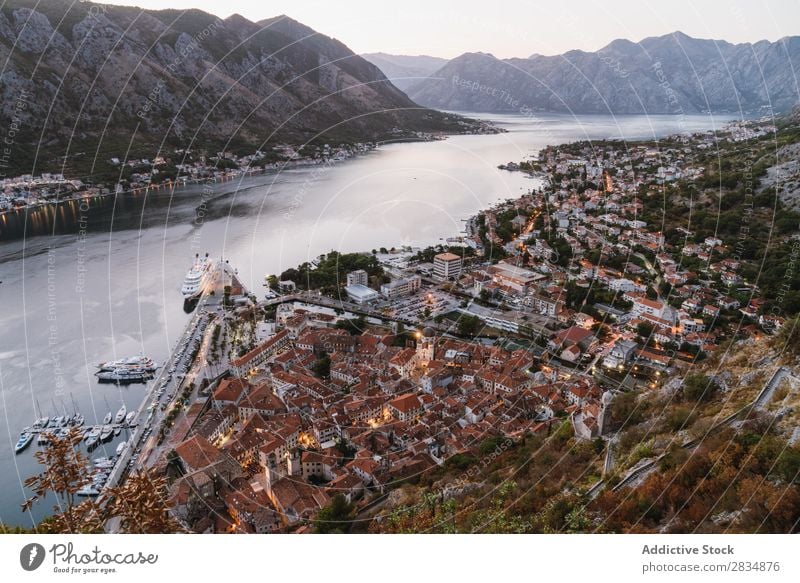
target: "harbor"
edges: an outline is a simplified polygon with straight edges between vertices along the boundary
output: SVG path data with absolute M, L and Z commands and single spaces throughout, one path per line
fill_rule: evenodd
M 20 431 L 40 415 L 36 403 L 67 400 L 72 392 L 78 408 L 92 425 L 100 424 L 108 409 L 104 401 L 136 411 L 151 390 L 159 388 L 162 377 L 127 385 L 98 383 L 95 374 L 98 362 L 144 353 L 159 361 L 162 373 L 196 314 L 184 312 L 180 287 L 196 253 L 215 250 L 239 268 L 238 278 L 253 291 L 262 284 L 265 274 L 278 273 L 335 248 L 343 251 L 371 249 L 392 242 L 419 247 L 438 243 L 443 234 L 458 232 L 463 219 L 501 199 L 512 198 L 530 188 L 530 181 L 520 173 L 498 171 L 496 165 L 552 142 L 567 142 L 586 137 L 643 136 L 674 131 L 674 122 L 661 118 L 628 117 L 621 119 L 551 116 L 536 124 L 514 117 L 496 119 L 511 129 L 506 135 L 457 136 L 445 141 L 390 145 L 321 173 L 318 168 L 300 168 L 274 175 L 262 175 L 217 185 L 213 200 L 203 197 L 202 188 L 189 186 L 174 197 L 163 191 L 139 197 L 111 197 L 105 211 L 84 214 L 78 206 L 62 205 L 58 215 L 73 223 L 53 235 L 52 223 L 43 222 L 37 228 L 48 236 L 2 242 L 1 287 L 5 300 L 1 307 L 6 342 L 0 348 L 0 376 L 6 416 L 0 418 L 0 429 L 8 442 L 0 456 L 0 522 L 30 527 L 49 514 L 56 499 L 45 500 L 26 514 L 19 510 L 27 495 L 23 480 L 41 470 L 32 455 L 13 455 Z M 455 149 L 489 164 L 454 165 Z M 96 450 L 108 455 L 124 435 Z M 338 193 L 335 206 L 327 204 L 333 193 Z M 305 230 L 312 235 L 301 240 L 296 235 Z M 79 231 L 78 237 L 57 233 Z M 48 404 L 46 414 L 57 415 Z
M 186 376 L 196 351 L 189 349 L 199 344 L 211 316 L 224 296 L 224 289 L 231 285 L 244 289 L 234 268 L 223 260 L 213 261 L 207 256 L 201 260 L 198 254 L 188 273 L 181 292 L 186 302 L 190 302 L 194 313 L 166 364 L 159 366 L 152 358 L 142 355 L 103 362 L 97 365 L 96 381 L 123 385 L 129 382 L 145 382 L 148 386 L 144 397 L 136 410 L 128 411 L 124 403 L 116 413 L 107 412 L 100 423 L 85 425 L 84 416 L 76 411 L 73 415 L 41 416 L 30 426 L 23 429 L 14 451 L 18 455 L 32 445 L 43 448 L 55 437 L 62 439 L 77 433 L 81 439 L 75 446 L 84 446 L 89 454 L 125 432 L 125 439 L 112 447 L 113 453 L 90 458 L 90 469 L 86 485 L 77 492 L 78 496 L 97 496 L 105 489 L 120 484 L 137 463 L 144 447 L 147 457 L 156 447 L 153 432 L 163 420 L 164 414 L 180 397 L 186 386 L 193 382 Z
M 147 466 L 153 453 L 159 451 L 160 441 L 157 432 L 167 414 L 185 395 L 188 387 L 194 391 L 199 380 L 198 369 L 191 370 L 194 358 L 202 342 L 210 321 L 220 312 L 226 286 L 234 286 L 244 290 L 244 286 L 239 280 L 237 271 L 226 261 L 221 259 L 217 261 L 207 260 L 204 264 L 203 276 L 193 280 L 198 264 L 196 260 L 186 278 L 196 283 L 197 287 L 186 288 L 186 281 L 182 290 L 185 299 L 196 301 L 193 316 L 180 336 L 170 357 L 153 379 L 144 398 L 135 413 L 141 422 L 135 426 L 125 449 L 119 453 L 105 483 L 105 487 L 113 487 L 121 483 L 130 472 Z

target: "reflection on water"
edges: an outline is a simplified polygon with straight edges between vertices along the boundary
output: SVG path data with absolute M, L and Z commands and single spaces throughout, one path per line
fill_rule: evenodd
M 180 196 L 182 191 L 194 197 L 197 187 L 178 187 L 174 194 L 167 188 L 156 190 L 100 196 L 89 196 L 9 211 L 3 214 L 0 220 L 0 240 L 68 233 L 108 231 L 112 226 L 117 229 L 148 228 L 163 220 L 160 213 L 169 207 L 175 196 Z
M 64 203 L 0 218 L 3 236 L 28 235 L 23 238 L 0 243 L 0 283 L 0 395 L 4 415 L 0 415 L 0 522 L 31 525 L 18 508 L 24 496 L 21 482 L 36 469 L 32 448 L 16 457 L 12 451 L 20 430 L 34 421 L 37 400 L 46 415 L 59 410 L 73 398 L 88 422 L 95 422 L 124 402 L 131 411 L 141 402 L 146 387 L 99 385 L 93 376 L 97 362 L 144 353 L 163 363 L 190 317 L 184 312 L 180 286 L 196 252 L 229 259 L 248 288 L 261 296 L 264 275 L 280 272 L 331 249 L 353 251 L 401 245 L 428 245 L 462 231 L 464 218 L 496 201 L 517 196 L 538 184 L 522 174 L 497 170 L 497 164 L 521 160 L 547 144 L 626 135 L 629 139 L 664 135 L 682 128 L 703 129 L 720 122 L 707 117 L 683 118 L 632 116 L 616 117 L 543 115 L 537 118 L 497 117 L 511 131 L 499 135 L 453 137 L 445 141 L 392 145 L 331 167 L 312 167 L 211 185 L 211 190 L 198 185 Z M 50 503 L 36 505 L 37 517 L 49 512 Z

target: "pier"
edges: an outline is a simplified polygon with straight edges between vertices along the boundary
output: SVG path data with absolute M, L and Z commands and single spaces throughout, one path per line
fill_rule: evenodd
M 189 351 L 181 349 L 181 342 L 188 346 L 194 341 L 202 341 L 212 311 L 217 309 L 223 298 L 223 290 L 226 285 L 243 286 L 239 280 L 235 269 L 227 262 L 220 260 L 214 263 L 214 273 L 197 302 L 193 316 L 178 339 L 177 346 L 154 377 L 142 402 L 136 410 L 138 423 L 123 453 L 117 460 L 106 483 L 106 487 L 114 487 L 121 483 L 130 471 L 138 467 L 144 467 L 150 455 L 157 447 L 157 431 L 164 418 L 165 414 L 174 404 L 189 380 L 188 370 L 192 364 Z M 164 388 L 163 394 L 170 396 L 163 401 L 159 392 L 160 387 Z M 181 375 L 178 371 L 182 367 L 186 367 L 187 375 Z M 152 430 L 152 435 L 147 434 L 148 430 Z
M 25 433 L 36 435 L 45 434 L 55 434 L 64 429 L 77 429 L 85 433 L 94 430 L 101 430 L 105 427 L 109 427 L 114 430 L 119 429 L 133 429 L 139 424 L 136 420 L 132 424 L 123 423 L 115 423 L 90 425 L 72 426 L 68 425 L 56 427 L 31 428 L 26 430 Z

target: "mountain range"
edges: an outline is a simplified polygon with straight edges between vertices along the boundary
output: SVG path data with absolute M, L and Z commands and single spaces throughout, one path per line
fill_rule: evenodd
M 800 101 L 800 92 L 795 74 L 800 66 L 800 37 L 787 37 L 774 42 L 764 41 L 740 44 L 693 38 L 679 31 L 665 36 L 647 38 L 637 43 L 626 40 L 616 40 L 596 52 L 573 50 L 557 56 L 532 55 L 527 58 L 499 59 L 488 53 L 466 53 L 452 60 L 432 75 L 409 88 L 407 93 L 416 102 L 429 107 L 459 111 L 507 112 L 546 111 L 580 113 L 651 114 L 685 114 L 709 111 L 722 112 L 750 112 L 761 110 L 786 111 Z
M 448 59 L 423 55 L 414 56 L 389 54 L 379 52 L 363 54 L 361 56 L 378 67 L 395 86 L 402 90 L 407 91 L 423 79 L 428 77 L 447 64 Z
M 377 67 L 350 51 L 345 45 L 283 15 L 254 23 L 236 14 L 223 20 L 199 10 L 154 10 L 61 0 L 10 0 L 0 5 L 0 59 L 4 64 L 0 78 L 0 128 L 13 143 L 1 160 L 3 168 L 30 172 L 33 159 L 37 171 L 55 163 L 90 170 L 103 158 L 148 151 L 151 155 L 162 145 L 187 148 L 249 148 L 250 152 L 266 143 L 319 141 L 332 143 L 409 138 L 417 132 L 462 132 L 470 129 L 472 121 L 419 107 L 389 81 Z

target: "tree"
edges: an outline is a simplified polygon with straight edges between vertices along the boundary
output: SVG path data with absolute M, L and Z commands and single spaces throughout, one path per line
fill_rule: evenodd
M 365 331 L 367 323 L 364 316 L 360 316 L 356 319 L 342 319 L 336 323 L 335 328 L 346 330 L 352 335 L 360 335 Z
M 77 504 L 75 498 L 78 491 L 89 482 L 89 462 L 76 448 L 83 436 L 76 428 L 71 428 L 67 437 L 61 438 L 51 435 L 48 444 L 36 454 L 36 459 L 45 468 L 43 472 L 27 479 L 25 485 L 33 490 L 35 495 L 22 505 L 23 512 L 29 510 L 36 501 L 48 493 L 54 493 L 62 503 L 54 506 L 54 514 L 37 526 L 37 531 L 47 533 L 102 533 L 107 522 L 112 519 L 119 519 L 120 533 L 169 533 L 181 530 L 180 526 L 168 513 L 166 478 L 154 478 L 146 471 L 131 476 L 120 485 L 106 490 L 95 500 L 88 499 Z
M 327 354 L 323 354 L 312 364 L 311 368 L 312 372 L 318 377 L 324 379 L 329 378 L 330 374 L 331 359 Z
M 342 494 L 336 494 L 328 505 L 321 509 L 314 522 L 316 532 L 321 534 L 338 533 L 344 533 L 348 532 L 352 524 L 354 517 L 354 507 L 346 499 Z
M 644 322 L 640 322 L 637 326 L 637 333 L 641 338 L 647 339 L 651 336 L 653 332 L 653 328 L 651 324 Z
M 83 437 L 76 428 L 71 428 L 67 436 L 61 439 L 54 434 L 48 434 L 49 441 L 46 446 L 35 454 L 36 461 L 44 467 L 44 472 L 25 479 L 25 486 L 33 490 L 34 496 L 26 500 L 22 507 L 23 512 L 30 510 L 35 502 L 50 493 L 54 493 L 61 503 L 53 506 L 54 513 L 44 524 L 40 525 L 43 532 L 56 533 L 103 533 L 103 522 L 98 505 L 90 499 L 76 504 L 76 493 L 89 482 L 89 466 L 87 458 L 76 449 Z
M 163 477 L 153 477 L 146 469 L 128 477 L 121 485 L 107 490 L 102 497 L 107 502 L 105 512 L 109 518 L 113 517 L 118 518 L 121 532 L 132 534 L 157 534 L 178 532 L 182 530 L 181 525 L 169 515 L 167 480 Z
M 459 335 L 469 337 L 473 337 L 482 329 L 482 321 L 479 317 L 471 315 L 462 315 L 457 322 L 457 327 Z
M 684 400 L 691 403 L 704 402 L 709 401 L 718 390 L 718 384 L 706 375 L 701 373 L 690 373 L 685 377 L 682 388 Z

